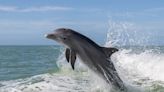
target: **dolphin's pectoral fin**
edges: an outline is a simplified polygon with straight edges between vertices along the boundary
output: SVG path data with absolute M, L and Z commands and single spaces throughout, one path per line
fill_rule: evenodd
M 68 62 L 69 63 L 70 62 L 73 70 L 74 70 L 74 66 L 76 59 L 76 52 L 73 50 L 69 50 L 71 49 L 66 48 L 66 52 L 65 53 L 66 59 Z
M 114 53 L 118 51 L 118 49 L 116 48 L 112 48 L 102 47 L 102 49 L 106 55 L 108 59 L 113 53 Z
M 68 62 L 69 64 L 69 62 L 70 58 L 69 60 L 70 56 L 70 51 L 71 53 L 70 49 L 66 48 L 65 54 L 66 58 L 66 59 Z
M 76 59 L 76 52 L 72 50 L 71 51 L 71 59 L 70 57 L 71 61 L 70 59 L 72 68 L 74 71 L 74 66 Z

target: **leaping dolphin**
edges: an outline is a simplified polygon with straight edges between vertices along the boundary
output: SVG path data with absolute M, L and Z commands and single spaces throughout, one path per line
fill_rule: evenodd
M 65 51 L 66 60 L 71 63 L 72 68 L 74 71 L 74 65 L 77 57 L 78 57 L 82 60 L 85 65 L 89 67 L 89 69 L 90 69 L 95 72 L 103 78 L 107 83 L 111 84 L 113 88 L 118 89 L 122 90 L 120 91 L 125 91 L 126 89 L 123 82 L 119 76 L 115 68 L 113 63 L 110 58 L 110 56 L 115 52 L 119 50 L 116 48 L 110 48 L 102 47 L 97 44 L 87 37 L 71 29 L 61 28 L 58 29 L 56 29 L 54 33 L 49 34 L 48 33 L 46 37 L 50 39 L 54 40 L 66 46 L 66 53 Z

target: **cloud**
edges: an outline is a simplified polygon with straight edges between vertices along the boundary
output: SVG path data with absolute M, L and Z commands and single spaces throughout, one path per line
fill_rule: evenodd
M 14 6 L 0 6 L 0 12 L 41 12 L 54 11 L 68 11 L 74 9 L 70 7 L 53 6 L 47 6 L 33 7 L 22 8 Z
M 156 7 L 158 8 L 153 8 L 143 10 L 146 12 L 160 12 L 164 11 L 164 7 Z
M 39 30 L 48 30 L 52 29 L 58 25 L 54 22 L 52 21 L 43 21 L 45 20 L 41 21 L 43 20 L 38 21 L 32 20 L 34 21 L 30 20 L 29 21 L 25 20 L 27 21 L 17 20 L 1 20 L 0 23 L 0 32 L 5 30 L 8 31 L 6 30 L 13 32 L 13 31 L 16 32 L 14 31 L 21 32 L 26 32 L 28 29 L 28 31 L 32 30 L 30 31 Z
M 109 12 L 108 16 L 109 14 L 111 17 L 126 18 L 133 18 L 146 17 L 144 16 L 149 17 L 160 17 L 162 13 L 163 15 L 164 13 L 164 7 L 153 7 L 155 8 L 150 8 L 134 11 L 130 11 L 116 12 L 117 11 L 113 12 Z
M 12 12 L 17 10 L 17 8 L 12 6 L 0 6 L 0 11 L 3 11 L 7 12 L 12 11 Z
M 100 21 L 101 22 L 96 21 L 92 22 L 88 21 L 63 21 L 57 22 L 59 21 L 42 20 L 25 20 L 27 21 L 21 20 L 1 20 L 0 23 L 0 36 L 6 35 L 8 34 L 13 35 L 11 34 L 24 35 L 32 34 L 45 35 L 43 34 L 48 33 L 52 31 L 57 28 L 64 27 L 73 29 L 85 34 L 89 35 L 90 36 L 89 34 L 95 34 L 95 35 L 97 34 L 105 36 L 106 31 L 107 32 L 108 25 L 106 22 L 106 24 Z

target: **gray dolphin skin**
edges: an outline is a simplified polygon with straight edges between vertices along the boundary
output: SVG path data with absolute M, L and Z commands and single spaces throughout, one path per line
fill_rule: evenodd
M 74 71 L 74 65 L 77 57 L 79 57 L 86 66 L 100 76 L 109 84 L 113 87 L 112 88 L 122 91 L 126 91 L 126 87 L 125 87 L 123 82 L 119 76 L 110 57 L 113 53 L 118 51 L 118 49 L 116 48 L 112 48 L 102 47 L 97 44 L 87 37 L 71 29 L 63 28 L 59 28 L 54 31 L 54 33 L 48 34 L 47 34 L 46 38 L 54 40 L 62 44 L 66 47 L 66 53 L 65 51 L 66 60 L 71 63 L 72 68 Z

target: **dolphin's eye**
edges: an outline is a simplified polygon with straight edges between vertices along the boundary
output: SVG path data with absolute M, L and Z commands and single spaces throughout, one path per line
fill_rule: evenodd
M 63 37 L 64 40 L 67 40 L 65 39 L 67 38 Z
M 60 36 L 61 39 L 65 40 L 68 39 L 64 36 Z

